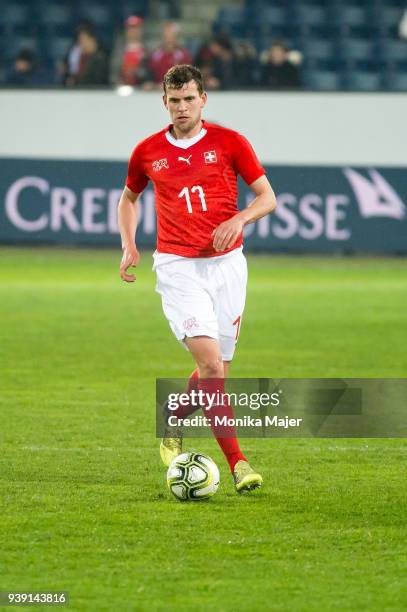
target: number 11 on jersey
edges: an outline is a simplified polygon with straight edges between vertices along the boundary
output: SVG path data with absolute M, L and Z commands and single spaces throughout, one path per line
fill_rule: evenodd
M 192 213 L 193 212 L 191 199 L 190 192 L 192 193 L 198 192 L 199 200 L 200 198 L 201 206 L 203 211 L 207 211 L 204 189 L 199 185 L 191 187 L 191 191 L 188 187 L 184 187 L 178 195 L 179 198 L 185 197 L 188 213 Z

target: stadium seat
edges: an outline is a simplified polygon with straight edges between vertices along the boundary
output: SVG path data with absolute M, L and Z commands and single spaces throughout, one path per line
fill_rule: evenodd
M 112 7 L 115 11 L 121 21 L 126 18 L 130 15 L 138 15 L 143 17 L 147 17 L 149 5 L 149 0 L 123 0 L 120 2 L 112 2 L 110 3 Z
M 374 7 L 372 11 L 372 27 L 373 31 L 383 37 L 398 37 L 398 25 L 401 19 L 404 9 L 388 6 L 384 4 L 381 6 L 379 5 Z
M 367 6 L 339 4 L 330 7 L 329 14 L 329 19 L 331 23 L 336 24 L 341 36 L 352 36 L 368 38 L 371 32 L 371 7 Z
M 55 61 L 63 58 L 67 53 L 72 44 L 72 38 L 66 37 L 55 37 L 49 39 L 47 49 L 47 55 Z
M 326 13 L 323 7 L 310 4 L 299 4 L 292 10 L 292 16 L 295 21 L 301 26 L 315 25 L 319 25 L 325 23 L 326 19 Z
M 246 0 L 245 4 L 243 8 L 245 14 L 245 18 L 249 21 L 255 21 L 259 15 L 260 15 L 266 10 L 275 6 L 276 3 L 274 2 L 267 4 L 266 0 Z
M 267 32 L 268 25 L 262 22 L 258 23 L 245 18 L 245 11 L 244 7 L 224 7 L 219 10 L 217 21 L 212 26 L 214 33 L 221 32 L 226 33 L 234 37 L 241 38 L 259 35 Z
M 299 45 L 299 47 L 303 54 L 303 58 L 304 66 L 310 69 L 325 71 L 334 71 L 340 68 L 342 64 L 336 50 L 336 46 L 331 40 L 307 38 Z
M 407 91 L 407 73 L 403 72 L 399 72 L 401 73 L 396 73 L 391 76 L 388 80 L 388 88 L 393 91 Z
M 191 57 L 195 58 L 200 50 L 202 46 L 202 42 L 201 40 L 196 38 L 197 37 L 188 37 L 184 38 L 184 43 L 191 55 Z
M 309 37 L 329 36 L 329 25 L 326 20 L 326 12 L 323 7 L 307 4 L 299 4 L 290 11 L 292 27 L 294 36 Z
M 30 7 L 23 4 L 16 4 L 16 5 L 9 3 L 0 4 L 0 39 L 10 36 L 25 37 L 35 36 L 36 25 L 35 21 L 32 17 Z
M 68 24 L 72 21 L 73 17 L 72 12 L 68 7 L 60 4 L 49 4 L 45 10 L 41 11 L 39 16 L 41 23 L 51 26 L 58 25 L 64 25 Z
M 340 7 L 335 11 L 335 15 L 336 19 L 340 21 L 344 24 L 348 26 L 362 26 L 366 24 L 367 18 L 366 12 L 364 8 L 359 6 L 345 6 Z
M 374 47 L 372 42 L 362 39 L 349 38 L 342 41 L 339 46 L 340 51 L 341 55 L 344 60 L 366 60 L 368 61 L 372 59 L 374 54 Z
M 219 11 L 217 22 L 223 25 L 229 26 L 237 24 L 242 24 L 245 20 L 245 9 L 241 7 L 222 7 Z
M 38 25 L 39 33 L 42 38 L 46 38 L 48 36 L 69 36 L 73 34 L 75 22 L 73 11 L 65 5 L 54 4 L 50 4 L 44 9 L 39 12 L 39 20 Z
M 398 82 L 402 82 L 399 77 L 407 73 L 407 44 L 400 41 L 388 41 L 388 43 L 379 46 L 378 64 L 382 71 L 383 81 L 388 89 L 393 89 L 393 80 L 397 77 Z M 399 86 L 395 89 L 398 90 Z
M 30 20 L 30 12 L 28 6 L 22 3 L 7 2 L 3 4 L 0 8 L 0 23 L 11 28 L 15 26 L 27 24 Z
M 112 12 L 109 2 L 104 5 L 100 3 L 92 3 L 84 2 L 79 9 L 78 14 L 81 19 L 88 19 L 96 25 L 96 27 L 112 27 L 114 20 L 112 16 Z
M 331 58 L 335 52 L 335 48 L 333 42 L 325 39 L 319 39 L 307 38 L 302 42 L 301 48 L 304 54 L 304 57 L 316 58 L 321 59 Z
M 375 0 L 375 4 L 395 9 L 402 9 L 406 8 L 406 4 L 405 0 Z
M 15 58 L 21 49 L 31 49 L 34 53 L 38 53 L 38 46 L 37 39 L 33 37 L 21 37 L 14 36 L 5 39 L 3 53 L 5 59 L 8 63 Z
M 255 26 L 264 25 L 270 25 L 282 27 L 287 24 L 287 17 L 286 12 L 283 8 L 279 7 L 272 6 L 270 7 L 266 7 L 260 11 L 256 12 L 254 11 L 248 11 L 246 20 L 243 16 L 243 20 Z
M 382 89 L 382 84 L 381 75 L 377 73 L 368 72 L 360 71 L 351 71 L 347 73 L 344 79 L 345 84 L 347 89 L 351 90 L 362 91 L 377 91 Z
M 292 37 L 292 29 L 289 25 L 283 24 L 272 24 L 264 22 L 250 25 L 249 24 L 240 26 L 248 37 L 252 39 L 253 44 L 258 47 L 256 39 L 265 38 L 275 39 L 280 38 L 287 39 Z M 233 30 L 237 26 L 233 26 L 228 30 Z
M 267 36 L 255 37 L 251 40 L 252 43 L 255 47 L 259 55 L 260 54 L 269 49 L 274 39 L 270 36 L 266 35 Z
M 407 42 L 403 41 L 389 40 L 383 42 L 379 44 L 378 51 L 380 59 L 385 62 L 389 63 L 407 60 Z
M 342 88 L 342 85 L 340 76 L 337 72 L 331 71 L 310 71 L 304 73 L 303 81 L 307 89 L 313 90 L 330 91 L 338 90 Z
M 380 17 L 382 22 L 388 27 L 397 26 L 401 18 L 404 10 L 396 7 L 391 7 L 384 5 L 383 6 Z

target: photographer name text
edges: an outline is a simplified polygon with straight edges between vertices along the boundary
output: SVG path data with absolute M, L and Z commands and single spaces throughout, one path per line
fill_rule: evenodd
M 244 427 L 248 428 L 257 427 L 264 427 L 293 428 L 300 427 L 303 420 L 302 418 L 295 418 L 286 416 L 280 417 L 276 415 L 272 416 L 266 416 L 263 418 L 246 415 L 244 417 L 230 418 L 223 416 L 219 416 L 209 417 L 198 415 L 191 418 L 181 418 L 171 415 L 168 420 L 169 427 L 210 427 L 213 425 L 217 427 Z

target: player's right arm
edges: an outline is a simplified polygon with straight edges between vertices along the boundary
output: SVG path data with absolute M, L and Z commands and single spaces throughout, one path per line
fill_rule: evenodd
M 143 146 L 141 142 L 133 151 L 129 161 L 128 170 L 125 186 L 118 205 L 118 220 L 122 243 L 123 256 L 120 266 L 120 275 L 122 279 L 127 282 L 134 282 L 136 275 L 127 273 L 128 267 L 135 267 L 140 260 L 140 256 L 136 246 L 135 239 L 138 218 L 139 206 L 139 197 L 141 193 L 145 188 L 149 180 L 144 171 Z
M 127 273 L 128 268 L 137 266 L 140 259 L 140 255 L 137 249 L 135 241 L 135 237 L 139 212 L 139 194 L 132 191 L 126 186 L 123 191 L 118 206 L 118 221 L 121 237 L 123 254 L 120 266 L 120 277 L 127 282 L 134 282 L 136 275 Z

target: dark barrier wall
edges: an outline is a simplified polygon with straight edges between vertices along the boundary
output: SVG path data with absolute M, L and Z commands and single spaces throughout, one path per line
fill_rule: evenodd
M 336 252 L 407 253 L 407 170 L 401 168 L 325 167 L 267 166 L 267 172 L 278 197 L 278 208 L 275 214 L 246 227 L 246 249 L 275 251 Z M 0 159 L 0 190 L 2 206 L 0 213 L 0 242 L 77 244 L 120 245 L 118 233 L 116 209 L 126 174 L 126 163 L 112 162 Z M 142 196 L 142 214 L 137 234 L 139 246 L 151 247 L 155 246 L 155 230 L 154 193 L 149 186 Z M 251 193 L 247 186 L 241 184 L 239 207 L 245 206 L 250 202 Z

